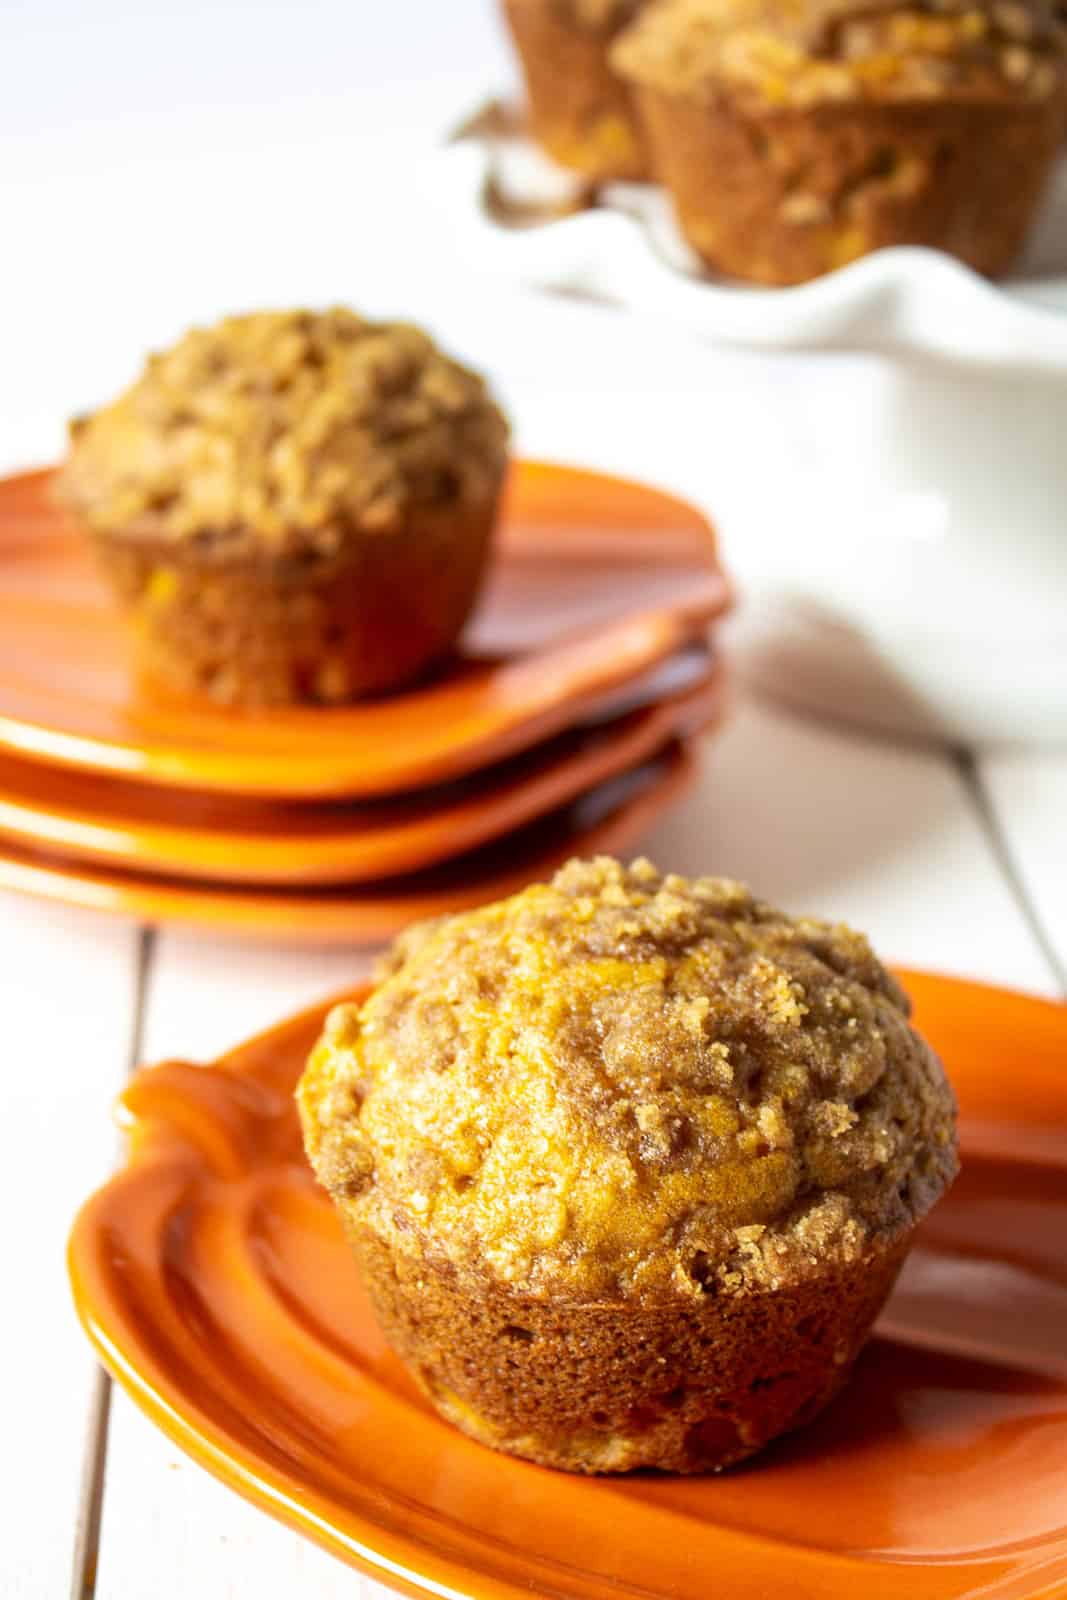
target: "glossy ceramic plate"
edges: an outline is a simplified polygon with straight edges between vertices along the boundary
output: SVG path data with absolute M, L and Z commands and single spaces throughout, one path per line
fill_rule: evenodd
M 411 921 L 494 900 L 548 875 L 569 856 L 626 852 L 669 806 L 679 800 L 695 774 L 695 759 L 684 742 L 676 742 L 656 758 L 604 784 L 504 840 L 432 870 L 363 886 L 332 886 L 306 890 L 198 883 L 93 867 L 9 846 L 0 846 L 0 888 L 119 914 L 145 922 L 184 923 L 279 943 L 371 945 L 387 941 Z
M 964 1170 L 955 1188 L 929 1221 L 849 1390 L 819 1421 L 733 1473 L 701 1479 L 579 1479 L 496 1455 L 453 1431 L 429 1410 L 378 1334 L 330 1205 L 303 1162 L 291 1093 L 323 1010 L 293 1019 L 206 1069 L 174 1062 L 138 1074 L 122 1100 L 131 1146 L 128 1165 L 82 1211 L 71 1238 L 70 1267 L 78 1310 L 100 1357 L 156 1423 L 205 1467 L 262 1507 L 376 1577 L 412 1594 L 495 1600 L 692 1600 L 791 1597 L 807 1600 L 1047 1600 L 1067 1594 L 1067 1008 L 966 982 L 905 973 L 921 1025 L 944 1056 L 961 1097 Z
M 704 650 L 694 653 L 691 686 L 655 704 L 573 730 L 490 771 L 414 796 L 355 805 L 236 800 L 70 772 L 0 755 L 0 840 L 122 869 L 215 881 L 304 885 L 365 882 L 418 871 L 472 851 L 572 802 L 598 785 L 649 760 L 676 736 L 686 737 L 708 727 L 722 715 L 725 688 L 723 671 Z
M 47 472 L 0 480 L 0 750 L 120 777 L 228 793 L 293 798 L 353 798 L 394 793 L 457 778 L 516 753 L 565 728 L 688 642 L 730 603 L 730 588 L 717 562 L 713 533 L 703 515 L 684 502 L 632 483 L 564 467 L 521 462 L 514 468 L 493 569 L 482 603 L 450 668 L 415 689 L 342 709 L 305 709 L 240 714 L 136 684 L 127 669 L 124 631 L 77 526 L 51 503 Z

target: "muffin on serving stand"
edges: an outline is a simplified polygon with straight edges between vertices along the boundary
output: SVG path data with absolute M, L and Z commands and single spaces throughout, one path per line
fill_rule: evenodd
M 683 234 L 710 267 L 742 279 L 781 286 L 806 281 L 883 246 L 923 245 L 941 248 L 986 275 L 1004 273 L 1020 252 L 1063 136 L 1067 86 L 1062 28 L 1032 0 L 917 0 L 913 5 L 847 0 L 658 0 L 615 43 L 611 60 L 633 89 L 657 172 L 671 194 Z
M 918 1223 L 950 1184 L 956 1170 L 955 1103 L 938 1060 L 909 1024 L 907 999 L 859 935 L 841 926 L 785 917 L 728 879 L 664 876 L 645 860 L 626 867 L 606 858 L 568 864 L 553 880 L 481 910 L 414 927 L 398 940 L 367 1003 L 333 1011 L 298 1089 L 307 1155 L 335 1202 L 385 1333 L 441 1414 L 481 1442 L 557 1468 L 611 1473 L 645 1466 L 694 1473 L 731 1464 L 812 1417 L 839 1391 L 893 1283 Z
M 104 569 L 133 624 L 139 663 L 150 677 L 233 705 L 343 701 L 405 683 L 449 652 L 473 606 L 486 568 L 507 461 L 508 426 L 481 378 L 448 358 L 417 327 L 372 322 L 341 308 L 323 312 L 272 312 L 238 316 L 187 334 L 171 349 L 150 359 L 141 377 L 112 404 L 75 424 L 58 492 L 89 529 Z
M 643 134 L 634 112 L 629 91 L 609 63 L 611 42 L 648 0 L 504 0 L 504 10 L 524 72 L 532 127 L 536 139 L 556 161 L 593 179 L 638 179 L 648 176 Z

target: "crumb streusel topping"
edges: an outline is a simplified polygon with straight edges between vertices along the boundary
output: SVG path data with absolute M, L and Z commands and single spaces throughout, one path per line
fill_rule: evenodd
M 703 97 L 728 88 L 769 106 L 804 106 L 835 101 L 1024 100 L 1044 100 L 1065 87 L 1064 32 L 1039 0 L 919 0 L 911 5 L 894 0 L 724 0 L 661 0 L 647 9 L 613 46 L 613 61 L 625 77 L 669 93 Z
M 843 926 L 786 917 L 729 879 L 667 876 L 642 859 L 627 867 L 607 858 L 569 863 L 552 881 L 480 910 L 417 926 L 399 938 L 368 1001 L 333 1012 L 299 1089 L 308 1154 L 317 1173 L 350 1220 L 358 1219 L 403 1251 L 429 1251 L 538 1295 L 700 1294 L 782 1286 L 836 1261 L 859 1260 L 871 1241 L 902 1232 L 934 1204 L 955 1173 L 954 1098 L 935 1055 L 909 1025 L 907 1000 L 860 935 Z
M 345 308 L 322 312 L 268 312 L 229 317 L 213 327 L 193 329 L 168 351 L 151 356 L 141 377 L 113 403 L 72 425 L 71 451 L 60 485 L 63 496 L 95 530 L 147 535 L 164 542 L 194 541 L 212 546 L 332 553 L 351 536 L 388 534 L 406 527 L 408 514 L 422 506 L 488 500 L 497 492 L 507 455 L 508 426 L 481 377 L 444 355 L 424 332 L 410 325 L 370 322 Z

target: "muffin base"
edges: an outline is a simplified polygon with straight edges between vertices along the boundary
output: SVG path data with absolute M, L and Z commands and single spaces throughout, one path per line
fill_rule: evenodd
M 595 180 L 640 180 L 650 173 L 643 136 L 628 89 L 608 65 L 608 53 L 613 34 L 578 28 L 554 12 L 547 0 L 505 0 L 504 9 L 524 72 L 533 134 L 538 143 L 560 164 Z
M 728 97 L 702 103 L 641 85 L 635 95 L 658 174 L 672 195 L 680 227 L 689 244 L 707 265 L 730 276 L 775 286 L 805 282 L 880 248 L 910 244 L 941 248 L 987 276 L 1007 271 L 1021 249 L 1064 133 L 1064 106 L 1059 97 L 1038 103 L 971 104 L 943 101 L 915 104 L 853 102 L 761 110 L 741 106 Z
M 367 1289 L 385 1335 L 441 1415 L 481 1443 L 554 1468 L 583 1473 L 616 1473 L 647 1467 L 688 1474 L 719 1470 L 754 1454 L 772 1439 L 809 1421 L 838 1393 L 890 1291 L 911 1242 L 910 1231 L 851 1266 L 830 1268 L 805 1282 L 772 1291 L 630 1303 L 533 1300 L 479 1275 L 462 1275 L 450 1264 L 394 1252 L 367 1228 L 347 1226 Z
M 334 556 L 227 555 L 189 544 L 170 544 L 131 530 L 93 537 L 99 559 L 132 626 L 136 665 L 146 678 L 179 692 L 206 696 L 222 704 L 249 706 L 294 703 L 335 704 L 402 685 L 444 656 L 455 642 L 476 601 L 486 565 L 498 505 L 493 501 L 474 506 L 426 508 L 399 533 L 369 535 Z

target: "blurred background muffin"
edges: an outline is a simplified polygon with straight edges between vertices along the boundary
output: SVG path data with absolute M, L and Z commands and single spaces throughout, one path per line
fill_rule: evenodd
M 448 653 L 473 607 L 486 566 L 507 460 L 508 426 L 481 378 L 448 358 L 415 326 L 371 322 L 340 307 L 326 312 L 267 312 L 233 317 L 187 334 L 171 349 L 150 358 L 141 377 L 111 405 L 74 423 L 59 492 L 89 528 L 106 571 L 133 623 L 140 665 L 152 678 L 229 703 L 338 702 L 403 683 Z
M 478 911 L 414 927 L 399 939 L 368 1002 L 334 1011 L 298 1089 L 307 1150 L 315 1171 L 334 1199 L 384 1330 L 442 1414 L 483 1443 L 568 1471 L 613 1472 L 648 1466 L 690 1473 L 734 1463 L 814 1415 L 840 1389 L 893 1283 L 917 1225 L 956 1173 L 955 1102 L 936 1056 L 908 1024 L 908 1001 L 861 936 L 841 926 L 784 916 L 729 879 L 664 876 L 649 862 L 573 861 L 551 881 Z
M 536 139 L 557 162 L 595 179 L 638 179 L 648 175 L 643 138 L 628 91 L 609 63 L 609 48 L 620 29 L 633 19 L 647 0 L 504 0 L 504 9 L 525 75 L 532 128 Z
M 1064 130 L 1065 72 L 1062 35 L 1047 13 L 1028 0 L 964 0 L 858 6 L 849 0 L 659 0 L 614 45 L 611 61 L 634 90 L 656 171 L 671 193 L 686 240 L 709 266 L 736 277 L 769 284 L 800 283 L 883 246 L 939 246 L 986 275 L 1008 269 L 1023 244 Z

